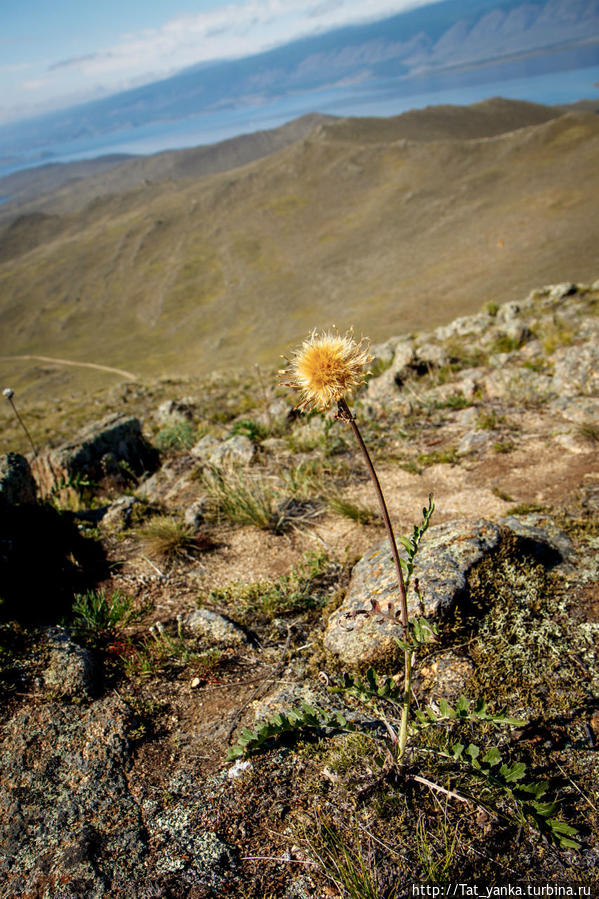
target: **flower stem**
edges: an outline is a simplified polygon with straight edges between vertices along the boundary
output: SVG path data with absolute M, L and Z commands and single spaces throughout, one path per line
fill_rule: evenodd
M 20 425 L 27 437 L 32 448 L 34 457 L 38 456 L 37 455 L 37 450 L 34 443 L 30 433 L 17 409 L 17 408 L 12 397 L 8 396 L 7 398 Z
M 341 398 L 338 402 L 338 418 L 348 423 L 352 429 L 365 460 L 366 465 L 374 485 L 396 569 L 399 588 L 400 602 L 400 618 L 403 634 L 404 643 L 409 644 L 409 634 L 407 596 L 404 578 L 396 541 L 387 507 L 381 487 L 369 453 L 356 422 L 345 400 Z M 409 648 L 404 648 L 404 696 L 402 708 L 399 743 L 399 759 L 401 760 L 404 754 L 407 740 L 407 735 L 411 686 L 411 674 L 413 651 Z

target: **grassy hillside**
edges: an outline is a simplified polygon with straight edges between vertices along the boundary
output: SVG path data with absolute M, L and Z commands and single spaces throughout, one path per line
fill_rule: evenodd
M 465 110 L 434 109 L 391 120 L 347 120 L 318 127 L 307 137 L 250 165 L 199 179 L 179 177 L 96 199 L 79 211 L 39 214 L 22 217 L 6 226 L 0 236 L 1 355 L 36 354 L 114 365 L 142 376 L 197 373 L 261 362 L 275 364 L 278 355 L 313 326 L 350 325 L 376 339 L 445 321 L 479 308 L 484 301 L 517 298 L 539 284 L 565 279 L 593 281 L 597 276 L 597 199 L 599 195 L 599 118 L 589 113 L 560 114 L 528 104 L 492 101 Z M 2 379 L 31 375 L 31 361 L 1 365 Z

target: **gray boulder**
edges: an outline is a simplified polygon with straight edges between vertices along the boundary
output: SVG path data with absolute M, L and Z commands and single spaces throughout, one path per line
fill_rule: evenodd
M 400 622 L 359 614 L 371 609 L 370 599 L 376 599 L 383 608 L 390 602 L 399 610 L 397 578 L 390 548 L 386 539 L 362 558 L 354 568 L 347 596 L 341 606 L 330 616 L 324 640 L 326 648 L 350 666 L 376 663 L 395 654 L 397 650 L 396 639 L 403 635 Z M 449 522 L 430 528 L 423 542 L 415 563 L 414 578 L 408 592 L 408 608 L 410 617 L 419 612 L 419 603 L 413 587 L 414 579 L 418 579 L 426 617 L 434 618 L 449 610 L 465 592 L 468 572 L 500 543 L 500 527 L 490 522 L 481 520 L 475 522 L 459 521 Z M 403 547 L 399 554 L 405 556 Z
M 191 454 L 204 463 L 218 467 L 225 467 L 248 466 L 252 461 L 256 453 L 256 448 L 254 444 L 248 437 L 239 434 L 222 441 L 210 435 L 205 435 L 191 448 Z
M 408 616 L 420 615 L 435 620 L 444 616 L 468 596 L 468 581 L 475 568 L 499 548 L 508 533 L 518 541 L 521 549 L 549 568 L 571 560 L 573 552 L 569 539 L 549 518 L 542 516 L 527 516 L 523 519 L 507 518 L 496 524 L 485 520 L 449 522 L 430 528 L 423 540 L 415 560 L 413 577 L 408 593 Z M 325 647 L 350 668 L 375 664 L 391 659 L 397 654 L 396 639 L 403 637 L 399 618 L 392 620 L 362 613 L 371 611 L 371 600 L 375 598 L 384 611 L 390 602 L 392 611 L 399 611 L 399 596 L 395 567 L 386 539 L 364 556 L 354 568 L 346 598 L 340 607 L 330 616 L 325 635 Z M 422 608 L 414 591 L 414 581 L 418 579 Z
M 599 346 L 592 340 L 580 346 L 562 347 L 554 355 L 554 366 L 553 389 L 560 397 L 582 395 L 597 397 L 599 393 Z
M 108 483 L 113 480 L 119 487 L 125 485 L 130 471 L 136 476 L 155 469 L 158 461 L 157 453 L 143 437 L 138 419 L 117 414 L 108 417 L 87 427 L 73 440 L 35 458 L 32 463 L 32 470 L 42 498 L 52 494 L 59 485 L 76 485 L 83 477 L 95 483 Z

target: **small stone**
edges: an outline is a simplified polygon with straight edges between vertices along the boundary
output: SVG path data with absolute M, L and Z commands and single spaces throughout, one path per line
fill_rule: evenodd
M 242 628 L 224 615 L 201 607 L 185 618 L 184 623 L 193 632 L 209 638 L 215 642 L 226 645 L 244 645 L 248 643 L 248 639 Z
M 227 777 L 232 780 L 237 779 L 243 775 L 247 771 L 252 769 L 252 763 L 248 760 L 238 759 L 235 763 L 227 772 Z
M 548 301 L 551 303 L 569 296 L 577 292 L 577 286 L 571 282 L 565 282 L 558 284 L 548 286 Z
M 491 443 L 497 440 L 497 432 L 493 431 L 481 431 L 473 430 L 466 433 L 461 439 L 458 444 L 457 451 L 459 455 L 469 455 L 474 453 L 483 451 L 488 448 Z
M 206 513 L 208 504 L 206 498 L 203 498 L 185 509 L 184 516 L 184 522 L 189 528 L 196 529 L 203 523 Z
M 95 691 L 96 665 L 90 652 L 78 645 L 62 627 L 48 627 L 45 633 L 47 645 L 50 651 L 48 664 L 43 673 L 43 677 L 46 687 L 62 697 L 69 698 L 85 698 Z
M 519 303 L 509 302 L 501 305 L 497 313 L 496 320 L 499 322 L 510 322 L 517 318 L 521 311 Z
M 554 353 L 554 365 L 553 388 L 556 394 L 562 397 L 567 396 L 585 395 L 596 398 L 599 393 L 599 346 L 592 340 L 580 346 L 562 347 Z
M 139 507 L 143 505 L 139 499 L 133 496 L 124 496 L 112 503 L 101 519 L 101 524 L 102 528 L 121 531 L 130 527 L 134 508 Z
M 442 346 L 429 342 L 419 345 L 416 349 L 416 358 L 419 363 L 432 367 L 441 367 L 447 364 L 448 360 L 447 354 Z
M 193 689 L 197 688 L 201 684 L 201 680 L 198 676 L 194 677 L 190 683 L 190 687 Z
M 170 426 L 185 421 L 189 421 L 193 416 L 193 410 L 185 402 L 169 400 L 162 403 L 155 412 L 154 417 L 158 425 L 163 426 Z
M 220 446 L 221 441 L 212 435 L 208 434 L 202 437 L 190 450 L 191 454 L 203 461 L 207 462 L 212 452 Z

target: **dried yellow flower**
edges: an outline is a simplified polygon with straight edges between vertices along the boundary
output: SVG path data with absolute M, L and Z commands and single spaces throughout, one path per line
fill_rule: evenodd
M 350 333 L 344 336 L 331 332 L 320 333 L 313 331 L 289 361 L 290 368 L 281 371 L 285 385 L 301 391 L 301 398 L 296 407 L 303 411 L 319 410 L 324 411 L 360 385 L 364 379 L 364 367 L 372 358 L 369 354 L 367 341 L 363 339 L 356 343 Z

